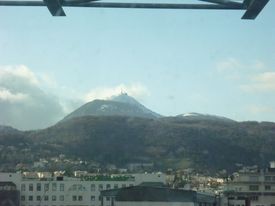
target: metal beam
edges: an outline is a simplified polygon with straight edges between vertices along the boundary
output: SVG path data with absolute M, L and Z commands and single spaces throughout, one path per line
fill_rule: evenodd
M 53 17 L 54 16 L 66 16 L 64 10 L 62 8 L 61 4 L 59 0 L 43 0 L 49 10 Z
M 256 18 L 259 14 L 269 1 L 270 0 L 247 0 L 243 2 L 245 3 L 244 4 L 247 8 L 247 10 L 243 16 L 242 19 L 248 19 L 252 20 Z
M 226 5 L 204 4 L 188 4 L 156 3 L 128 3 L 106 2 L 98 2 L 90 1 L 87 3 L 76 3 L 76 1 L 63 1 L 62 6 L 65 7 L 91 7 L 112 8 L 124 8 L 145 9 L 200 9 L 205 10 L 203 9 L 218 10 L 242 10 L 244 9 L 242 5 L 241 4 L 235 5 Z M 0 1 L 0 6 L 46 6 L 48 5 L 46 1 L 53 1 L 51 0 L 44 0 L 44 2 L 36 1 L 15 1 L 10 0 L 6 1 Z M 58 0 L 53 0 L 56 1 Z
M 65 2 L 64 1 L 63 6 L 78 7 L 91 7 L 112 8 L 123 8 L 144 9 L 200 9 L 205 10 L 203 9 L 218 10 L 240 10 L 244 9 L 242 5 L 243 4 L 235 5 L 225 5 L 205 4 L 182 4 L 162 3 L 126 3 L 106 2 L 92 2 L 84 4 L 74 4 Z
M 201 1 L 211 3 L 217 4 L 230 5 L 238 5 L 242 4 L 242 3 L 229 0 L 199 0 Z
M 243 19 L 255 19 L 257 16 L 268 2 L 270 0 L 244 0 L 239 2 L 231 0 L 199 0 L 201 1 L 208 2 L 208 4 L 195 4 L 173 3 L 133 3 L 129 2 L 125 3 L 115 2 L 104 2 L 100 0 L 43 0 L 39 1 L 33 0 L 28 1 L 24 0 L 3 0 L 5 1 L 0 0 L 0 6 L 47 6 L 49 10 L 53 16 L 65 16 L 65 12 L 64 12 L 62 7 L 88 7 L 111 8 L 123 8 L 146 9 L 184 9 L 217 10 L 247 10 L 242 18 Z

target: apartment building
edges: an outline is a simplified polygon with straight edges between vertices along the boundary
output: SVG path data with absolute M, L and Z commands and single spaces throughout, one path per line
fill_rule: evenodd
M 123 188 L 140 184 L 147 181 L 154 182 L 160 182 L 165 183 L 165 176 L 162 174 L 146 174 L 116 175 L 110 175 L 106 176 L 100 175 L 94 175 L 81 177 L 77 178 L 56 176 L 58 177 L 36 177 L 32 176 L 28 177 L 21 174 L 13 173 L 0 173 L 0 182 L 13 182 L 20 194 L 20 205 L 23 206 L 101 206 L 100 191 L 105 190 Z
M 224 191 L 225 196 L 222 206 L 275 206 L 275 162 L 271 162 L 269 168 L 262 170 L 248 171 L 244 171 L 235 176 L 233 180 L 228 183 L 225 192 Z

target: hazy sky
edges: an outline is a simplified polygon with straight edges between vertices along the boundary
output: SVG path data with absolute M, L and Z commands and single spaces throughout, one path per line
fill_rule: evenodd
M 254 21 L 241 20 L 244 11 L 201 11 L 179 10 L 139 10 L 84 8 L 64 8 L 67 17 L 52 17 L 46 8 L 0 7 L 0 124 L 10 125 L 21 129 L 44 128 L 63 118 L 69 112 L 86 102 L 98 98 L 105 98 L 123 91 L 135 97 L 143 104 L 154 111 L 164 115 L 175 115 L 188 112 L 195 112 L 219 115 L 238 120 L 275 121 L 275 1 L 270 1 L 259 17 Z

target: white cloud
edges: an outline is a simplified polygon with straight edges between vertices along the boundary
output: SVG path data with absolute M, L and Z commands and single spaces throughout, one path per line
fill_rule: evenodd
M 230 72 L 238 70 L 242 67 L 242 65 L 237 59 L 233 58 L 229 58 L 224 60 L 223 60 L 217 63 L 216 66 L 218 72 L 228 72 L 228 71 Z
M 242 71 L 244 67 L 240 61 L 234 58 L 229 58 L 224 60 L 223 60 L 217 63 L 216 66 L 216 70 L 217 70 L 219 74 L 221 74 L 227 78 L 227 79 L 231 79 L 236 80 L 241 78 Z
M 0 66 L 0 124 L 10 125 L 19 129 L 31 129 L 44 128 L 55 123 L 63 117 L 64 115 L 63 109 L 58 98 L 51 94 L 44 92 L 41 88 L 43 81 L 34 73 L 27 67 L 23 65 L 18 66 Z
M 230 79 L 239 80 L 243 80 L 247 78 L 256 73 L 261 72 L 268 71 L 268 70 L 267 66 L 263 62 L 259 60 L 255 60 L 251 62 L 243 62 L 238 59 L 234 58 L 229 58 L 222 60 L 217 63 L 216 64 L 216 69 L 219 73 L 224 75 L 226 78 Z
M 39 74 L 40 83 L 44 85 L 49 88 L 57 88 L 59 87 L 58 84 L 54 78 L 48 74 L 42 73 L 44 74 Z
M 274 108 L 268 107 L 269 106 L 257 105 L 249 105 L 247 108 L 247 110 L 250 114 L 255 115 L 263 115 L 261 114 L 266 113 L 268 114 L 273 113 L 275 112 Z
M 28 95 L 21 93 L 12 93 L 8 90 L 5 88 L 0 88 L 0 101 L 18 102 L 23 101 L 27 99 Z
M 11 81 L 15 80 L 18 78 L 28 81 L 30 84 L 37 85 L 39 81 L 35 75 L 30 69 L 23 65 L 12 66 L 8 65 L 10 66 L 0 66 L 0 80 L 5 79 L 7 79 Z
M 139 99 L 145 96 L 147 96 L 150 94 L 149 93 L 146 87 L 139 83 L 135 84 L 128 85 L 122 84 L 114 87 L 105 87 L 95 88 L 93 89 L 85 95 L 84 99 L 86 102 L 91 101 L 97 99 L 108 99 L 115 95 L 118 95 L 122 93 L 120 92 L 125 92 L 129 95 L 135 98 Z
M 266 70 L 267 69 L 266 66 L 262 61 L 256 60 L 254 64 L 254 68 L 260 71 L 262 70 Z
M 242 91 L 247 92 L 255 93 L 256 92 L 275 92 L 275 72 L 269 69 L 263 61 L 257 60 L 248 63 L 244 63 L 239 60 L 235 58 L 229 58 L 224 60 L 217 63 L 216 66 L 217 71 L 221 74 L 227 79 L 234 80 L 234 84 L 238 84 Z
M 264 72 L 252 76 L 247 84 L 245 84 L 241 85 L 241 89 L 244 91 L 249 92 L 275 92 L 275 72 Z

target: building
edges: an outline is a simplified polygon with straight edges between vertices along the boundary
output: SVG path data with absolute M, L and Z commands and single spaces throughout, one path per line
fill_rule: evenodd
M 235 176 L 232 181 L 228 182 L 226 189 L 224 193 L 225 197 L 223 201 L 222 206 L 275 206 L 275 163 L 271 162 L 269 169 L 261 170 L 243 171 L 236 175 Z
M 165 175 L 161 174 L 142 174 L 120 175 L 96 175 L 84 176 L 76 178 L 69 177 L 55 176 L 49 177 L 48 174 L 44 176 L 40 173 L 37 175 L 31 175 L 16 173 L 0 173 L 0 184 L 8 183 L 17 189 L 17 195 L 21 206 L 97 206 L 101 206 L 100 191 L 128 187 L 140 184 L 149 180 L 152 182 L 161 182 L 165 183 Z
M 19 206 L 20 204 L 20 194 L 18 190 L 17 189 L 16 185 L 12 182 L 6 182 L 2 181 L 4 182 L 0 182 L 0 205 L 3 206 Z
M 135 186 L 131 187 L 123 188 L 119 189 L 107 190 L 101 192 L 101 206 L 216 206 L 216 199 L 214 195 L 203 193 L 196 192 L 191 190 L 173 189 L 165 187 L 141 186 Z

